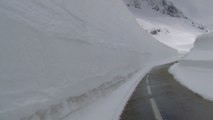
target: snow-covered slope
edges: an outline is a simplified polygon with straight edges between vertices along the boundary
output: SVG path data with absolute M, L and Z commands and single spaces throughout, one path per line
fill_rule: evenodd
M 19 120 L 23 118 L 26 120 L 54 120 L 61 119 L 69 113 L 78 109 L 89 103 L 95 99 L 94 95 L 104 90 L 131 79 L 137 72 L 145 67 L 148 63 L 168 58 L 174 55 L 176 51 L 157 41 L 139 27 L 133 16 L 129 12 L 123 1 L 119 0 L 24 0 L 0 0 L 0 34 L 1 38 L 0 43 L 0 120 Z M 66 112 L 60 112 L 61 109 L 65 109 Z
M 129 8 L 131 12 L 135 15 L 138 22 L 141 26 L 143 28 L 147 30 L 147 32 L 151 33 L 155 38 L 167 45 L 176 49 L 180 52 L 188 52 L 193 46 L 194 41 L 196 37 L 197 36 L 208 31 L 206 27 L 202 25 L 195 22 L 189 18 L 174 5 L 171 1 L 165 0 L 125 0 L 125 2 Z
M 213 34 L 211 33 L 207 34 L 205 34 L 200 36 L 196 39 L 195 46 L 190 53 L 190 54 L 185 57 L 172 67 L 171 66 L 170 71 L 180 82 L 181 83 L 196 93 L 200 94 L 202 96 L 207 99 L 212 100 L 213 100 L 213 95 L 211 91 L 213 91 L 213 86 L 212 88 L 213 83 L 213 79 L 212 81 L 213 75 Z

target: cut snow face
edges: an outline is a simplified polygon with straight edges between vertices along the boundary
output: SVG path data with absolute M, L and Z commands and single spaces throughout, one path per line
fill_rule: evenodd
M 200 36 L 196 39 L 195 46 L 190 53 L 186 57 L 181 60 L 176 64 L 170 68 L 170 72 L 175 76 L 178 81 L 196 93 L 200 94 L 200 95 L 209 100 L 213 100 L 213 93 L 209 91 L 213 91 L 213 86 L 212 88 L 213 81 L 212 79 L 213 77 L 213 35 L 212 33 L 208 33 L 210 34 L 205 34 Z
M 193 46 L 194 41 L 196 37 L 200 34 L 205 33 L 208 31 L 206 27 L 201 24 L 199 24 L 195 22 L 183 14 L 173 3 L 166 0 L 125 0 L 125 2 L 132 13 L 135 15 L 138 22 L 142 28 L 143 28 L 154 37 L 165 44 L 176 49 L 180 52 L 188 52 Z
M 0 0 L 0 34 L 1 38 L 0 43 L 0 120 L 19 120 L 25 118 L 24 120 L 50 120 L 61 119 L 68 114 L 81 108 L 88 104 L 101 94 L 104 89 L 109 89 L 118 84 L 131 80 L 132 76 L 145 67 L 148 63 L 166 59 L 176 54 L 176 51 L 157 41 L 138 26 L 137 22 L 129 12 L 123 1 L 119 0 L 26 0 Z

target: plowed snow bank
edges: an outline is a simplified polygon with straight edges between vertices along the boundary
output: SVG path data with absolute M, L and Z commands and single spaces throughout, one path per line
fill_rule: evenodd
M 187 56 L 181 60 L 176 64 L 170 68 L 170 72 L 175 76 L 178 81 L 196 93 L 200 94 L 202 96 L 207 99 L 212 100 L 213 100 L 213 93 L 210 91 L 213 91 L 213 86 L 212 88 L 213 82 L 213 34 L 211 33 L 207 34 L 206 34 L 199 36 L 196 40 L 195 45 L 191 52 L 190 52 L 188 56 Z

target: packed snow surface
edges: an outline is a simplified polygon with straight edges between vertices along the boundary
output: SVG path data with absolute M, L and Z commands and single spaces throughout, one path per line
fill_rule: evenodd
M 133 80 L 133 76 L 143 69 L 152 62 L 166 59 L 175 55 L 176 51 L 164 45 L 157 41 L 140 28 L 132 14 L 128 10 L 122 0 L 26 0 L 0 0 L 0 34 L 1 38 L 0 43 L 0 120 L 56 120 L 61 119 L 93 102 L 97 98 L 107 91 L 113 91 L 117 86 L 121 85 L 130 80 Z
M 200 95 L 209 100 L 213 100 L 213 93 L 210 91 L 213 91 L 213 86 L 212 88 L 213 80 L 213 33 L 208 33 L 210 34 L 206 34 L 199 36 L 196 40 L 195 45 L 191 52 L 186 57 L 181 60 L 176 64 L 170 68 L 170 72 L 176 77 L 178 81 L 196 93 L 200 94 Z

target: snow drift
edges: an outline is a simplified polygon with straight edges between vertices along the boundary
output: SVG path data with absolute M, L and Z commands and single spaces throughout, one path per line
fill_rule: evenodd
M 211 33 L 207 34 L 205 34 L 198 37 L 196 40 L 194 47 L 190 53 L 190 54 L 181 60 L 176 64 L 170 68 L 170 71 L 180 82 L 181 83 L 196 93 L 200 94 L 202 96 L 207 99 L 212 100 L 213 100 L 213 94 L 209 91 L 213 91 L 212 85 L 213 83 L 213 79 L 212 81 L 213 75 L 213 45 L 213 34 Z
M 88 1 L 80 0 L 6 0 L 0 0 L 0 34 L 1 38 L 0 43 L 0 119 L 5 120 L 17 120 L 21 119 L 44 120 L 49 119 L 53 120 L 60 119 L 69 113 L 84 106 L 85 104 L 89 104 L 92 100 L 87 102 L 88 99 L 95 99 L 94 95 L 99 94 L 99 91 L 113 87 L 115 85 L 130 79 L 138 71 L 144 68 L 148 63 L 168 58 L 174 55 L 175 51 L 158 42 L 139 27 L 135 20 L 121 0 L 90 0 Z M 60 109 L 65 109 L 66 113 L 60 113 Z

